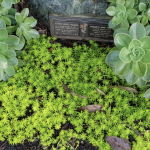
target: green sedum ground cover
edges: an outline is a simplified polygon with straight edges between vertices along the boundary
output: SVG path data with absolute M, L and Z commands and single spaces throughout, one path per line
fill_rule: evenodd
M 148 150 L 150 146 L 149 142 L 150 138 L 149 130 L 150 126 L 150 103 L 149 99 L 144 98 L 143 95 L 145 88 L 139 89 L 136 85 L 131 86 L 112 72 L 112 70 L 105 62 L 106 57 L 110 50 L 110 48 L 100 48 L 98 44 L 90 41 L 91 46 L 82 45 L 82 46 L 75 44 L 73 48 L 62 47 L 60 43 L 50 44 L 50 37 L 46 38 L 43 34 L 39 39 L 35 39 L 27 43 L 26 47 L 24 48 L 22 56 L 19 56 L 19 59 L 23 59 L 27 63 L 21 67 L 16 66 L 15 69 L 16 72 L 14 76 L 10 78 L 8 82 L 0 82 L 0 141 L 7 139 L 12 144 L 22 143 L 26 138 L 33 142 L 36 137 L 40 139 L 43 146 L 53 145 L 53 150 L 55 150 L 57 144 L 61 139 L 60 150 L 64 150 L 67 149 L 68 144 L 66 144 L 72 137 L 88 141 L 95 146 L 98 146 L 100 150 L 110 150 L 112 149 L 109 144 L 105 141 L 105 136 L 115 136 L 126 139 L 130 141 L 131 136 L 134 140 L 130 142 L 133 150 Z M 87 110 L 82 112 L 76 111 L 83 106 L 91 105 L 96 104 L 103 105 L 102 112 L 89 113 Z M 72 91 L 80 95 L 92 98 L 82 98 L 76 95 L 72 95 L 64 90 L 62 83 L 64 83 Z M 131 87 L 136 89 L 139 93 L 134 93 L 134 99 L 131 92 L 116 87 L 118 86 Z M 65 130 L 61 130 L 62 126 L 69 121 L 76 128 Z M 96 90 L 95 86 L 102 91 L 107 95 L 102 95 Z M 108 109 L 111 108 L 110 114 L 108 113 Z M 107 86 L 115 86 L 114 88 L 110 88 Z M 132 129 L 126 125 L 131 125 Z M 142 132 L 142 136 L 137 134 Z M 100 73 L 97 68 L 101 69 Z M 133 130 L 134 128 L 138 133 Z

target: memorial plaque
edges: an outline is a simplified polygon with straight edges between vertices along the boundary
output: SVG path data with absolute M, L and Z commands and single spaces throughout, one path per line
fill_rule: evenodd
M 109 19 L 100 19 L 90 18 L 72 17 L 64 17 L 54 16 L 50 16 L 50 27 L 51 35 L 56 37 L 58 38 L 65 39 L 84 40 L 89 40 L 91 39 L 95 41 L 108 42 L 113 42 L 113 32 L 112 30 L 108 28 L 108 25 Z

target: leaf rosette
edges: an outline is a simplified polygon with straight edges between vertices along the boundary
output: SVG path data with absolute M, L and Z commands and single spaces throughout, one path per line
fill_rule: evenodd
M 138 13 L 137 18 L 136 16 L 138 22 L 140 22 L 144 25 L 147 25 L 150 20 L 150 1 L 148 0 L 139 0 L 137 5 L 134 6 L 134 7 L 137 11 Z
M 110 20 L 109 24 L 109 28 L 115 29 L 116 28 L 123 28 L 128 29 L 129 27 L 129 22 L 134 22 L 136 17 L 138 13 L 134 8 L 133 9 L 135 2 L 134 4 L 134 0 L 130 0 L 129 2 L 129 0 L 125 1 L 126 0 L 121 1 L 119 0 L 115 0 L 113 1 L 112 1 L 110 5 L 106 10 L 106 12 L 108 15 L 114 17 Z
M 20 13 L 16 13 L 15 18 L 18 25 L 17 32 L 16 30 L 16 35 L 20 37 L 20 38 L 25 37 L 25 39 L 29 41 L 30 40 L 33 38 L 39 38 L 39 34 L 37 30 L 31 28 L 35 27 L 36 23 L 37 25 L 37 20 L 32 17 L 28 17 L 29 13 L 29 9 L 27 8 L 26 8 Z
M 0 31 L 0 35 L 2 35 L 4 36 L 0 36 L 0 80 L 2 80 L 7 81 L 9 77 L 13 76 L 15 73 L 14 66 L 18 65 L 18 59 L 16 57 L 16 50 L 21 50 L 24 46 L 24 42 L 20 41 L 20 39 L 16 36 L 12 35 L 8 35 L 8 33 L 6 29 L 5 28 L 1 28 Z
M 135 84 L 135 83 L 140 87 L 144 87 L 149 80 L 150 82 L 150 37 L 148 36 L 147 35 L 145 27 L 140 23 L 135 23 L 133 24 L 132 24 L 129 30 L 129 31 L 123 29 L 119 29 L 116 32 L 114 40 L 116 47 L 113 48 L 111 52 L 107 55 L 106 59 L 106 63 L 112 67 L 115 73 L 125 79 L 130 84 Z

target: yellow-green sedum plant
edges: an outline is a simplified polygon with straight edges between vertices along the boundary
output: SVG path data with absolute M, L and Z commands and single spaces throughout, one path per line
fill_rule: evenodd
M 24 9 L 21 13 L 17 13 L 15 9 L 11 7 L 13 6 L 12 5 L 17 3 L 21 1 L 19 0 L 0 0 L 0 80 L 6 81 L 12 76 L 15 74 L 14 66 L 25 64 L 22 61 L 17 59 L 17 55 L 21 54 L 20 50 L 24 47 L 25 43 L 25 38 L 26 40 L 30 40 L 33 38 L 37 38 L 39 37 L 39 33 L 36 30 L 32 29 L 36 24 L 38 22 L 32 17 L 28 17 L 29 13 L 29 12 L 28 8 Z
M 33 142 L 37 137 L 43 146 L 50 146 L 53 150 L 57 149 L 57 144 L 62 149 L 68 149 L 72 147 L 63 147 L 73 137 L 78 140 L 80 139 L 88 141 L 101 150 L 111 150 L 110 145 L 105 140 L 105 136 L 115 136 L 129 140 L 133 150 L 143 150 L 143 148 L 149 148 L 150 135 L 148 131 L 150 127 L 149 119 L 150 117 L 150 101 L 142 96 L 146 88 L 141 88 L 134 96 L 128 91 L 117 88 L 117 86 L 121 86 L 130 87 L 130 85 L 113 73 L 111 68 L 105 62 L 106 55 L 110 51 L 110 47 L 102 48 L 94 42 L 90 40 L 90 46 L 74 44 L 72 48 L 63 47 L 58 43 L 49 43 L 50 39 L 56 40 L 53 38 L 46 38 L 42 36 L 38 39 L 34 39 L 27 43 L 22 56 L 17 56 L 27 62 L 26 65 L 21 67 L 15 66 L 16 74 L 7 81 L 9 82 L 0 82 L 0 141 L 8 140 L 10 144 L 24 143 L 25 138 Z M 102 112 L 89 113 L 88 110 L 79 112 L 77 108 L 94 104 L 103 105 Z M 72 92 L 66 92 L 63 87 L 62 81 Z M 100 94 L 96 89 L 95 86 L 104 92 L 105 95 Z M 86 97 L 91 97 L 89 98 L 83 98 L 76 95 L 72 95 L 73 92 Z M 136 134 L 135 129 L 143 135 L 141 136 Z M 136 84 L 131 87 L 137 89 Z M 126 124 L 130 125 L 133 128 L 129 128 Z M 109 86 L 116 86 L 113 88 L 109 88 Z M 65 127 L 69 123 L 69 127 L 65 128 Z M 107 113 L 111 109 L 112 110 Z

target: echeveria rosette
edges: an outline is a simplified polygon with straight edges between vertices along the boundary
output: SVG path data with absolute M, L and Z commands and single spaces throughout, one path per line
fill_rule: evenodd
M 150 6 L 150 1 L 148 0 L 140 0 L 137 6 L 135 6 L 137 11 L 138 11 L 137 19 L 139 20 L 139 23 L 140 21 L 143 25 L 147 25 L 150 20 L 150 9 L 149 4 Z
M 106 11 L 108 15 L 114 17 L 110 20 L 109 24 L 109 28 L 115 29 L 116 27 L 119 28 L 123 28 L 128 29 L 129 27 L 129 20 L 131 23 L 131 20 L 135 19 L 135 16 L 136 18 L 138 12 L 134 9 L 131 7 L 127 7 L 123 5 L 119 4 L 115 7 L 116 6 L 111 6 L 107 9 L 106 10 Z
M 4 35 L 2 36 L 0 36 L 0 80 L 7 81 L 9 77 L 13 76 L 15 73 L 14 66 L 18 65 L 18 59 L 16 57 L 16 49 L 17 51 L 22 49 L 24 45 L 24 43 L 22 43 L 18 37 L 13 35 L 8 35 L 7 30 L 5 28 L 1 28 L 0 31 L 0 35 Z
M 16 13 L 15 17 L 18 27 L 16 33 L 17 37 L 18 35 L 22 40 L 24 36 L 25 38 L 25 39 L 29 41 L 30 40 L 33 38 L 39 38 L 39 34 L 37 30 L 31 28 L 35 27 L 36 23 L 37 25 L 37 20 L 32 17 L 28 17 L 29 13 L 29 9 L 27 8 L 26 8 L 20 13 Z
M 144 26 L 140 23 L 135 23 L 133 24 L 132 24 L 129 30 L 129 33 L 121 33 L 121 31 L 115 35 L 114 42 L 116 46 L 112 50 L 107 56 L 106 59 L 106 63 L 112 67 L 114 68 L 114 72 L 120 76 L 121 76 L 126 79 L 126 81 L 130 84 L 136 84 L 141 87 L 146 85 L 147 81 L 149 81 L 150 79 L 150 37 L 148 36 L 146 36 L 146 31 Z

